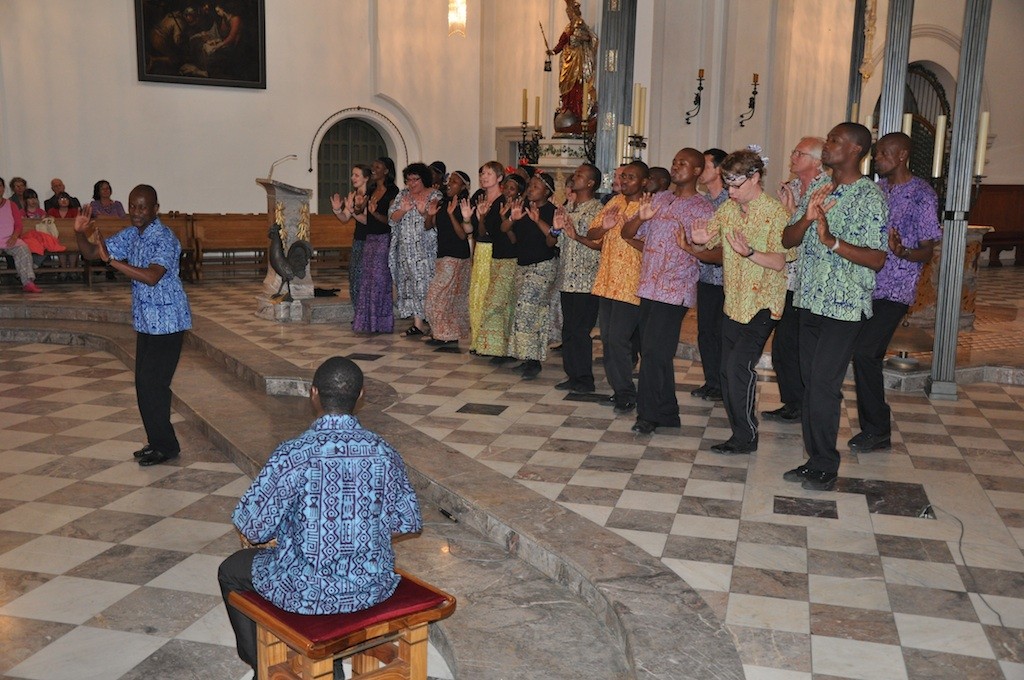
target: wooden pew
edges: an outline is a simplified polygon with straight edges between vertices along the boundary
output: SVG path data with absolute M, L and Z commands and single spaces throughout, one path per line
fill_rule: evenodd
M 195 247 L 195 261 L 197 278 L 201 280 L 205 277 L 208 268 L 225 272 L 246 271 L 260 276 L 267 271 L 268 230 L 269 224 L 267 214 L 219 214 L 197 213 L 192 215 L 192 219 Z
M 342 224 L 333 214 L 312 214 L 310 218 L 311 244 L 314 250 L 314 257 L 311 267 L 313 271 L 336 271 L 340 269 L 347 269 L 352 246 L 355 224 L 354 219 Z
M 991 185 L 985 184 L 980 187 L 979 195 L 970 213 L 970 224 L 975 225 L 985 225 L 993 227 L 993 231 L 984 236 L 983 248 L 989 248 L 989 266 L 1000 266 L 999 253 L 1003 250 L 1016 248 L 1014 264 L 1018 266 L 1024 265 L 1024 185 Z
M 74 218 L 56 218 L 54 222 L 58 232 L 57 239 L 67 250 L 57 253 L 52 253 L 36 271 L 36 276 L 42 279 L 49 278 L 49 275 L 81 275 L 87 284 L 91 284 L 90 270 L 94 268 L 80 256 L 74 229 Z M 41 220 L 30 219 L 23 222 L 23 232 L 34 231 Z M 17 272 L 12 265 L 0 270 L 0 274 L 17 276 Z

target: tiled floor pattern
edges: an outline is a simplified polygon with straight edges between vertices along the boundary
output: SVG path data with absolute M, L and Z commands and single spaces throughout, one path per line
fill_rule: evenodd
M 217 585 L 216 570 L 222 558 L 239 548 L 230 520 L 231 511 L 250 480 L 192 428 L 174 416 L 185 455 L 172 464 L 142 469 L 130 456 L 144 438 L 135 403 L 132 373 L 111 355 L 89 349 L 40 344 L 0 345 L 0 677 L 48 680 L 234 679 L 247 676 L 247 666 L 239 661 Z M 447 668 L 432 657 L 432 673 L 448 678 Z
M 714 456 L 707 448 L 729 435 L 723 408 L 690 398 L 688 389 L 700 383 L 700 365 L 676 362 L 682 426 L 642 438 L 629 432 L 633 420 L 593 401 L 575 401 L 552 388 L 561 377 L 557 355 L 550 356 L 539 380 L 527 383 L 468 354 L 439 353 L 397 336 L 357 336 L 345 328 L 272 324 L 253 317 L 255 283 L 192 284 L 188 289 L 195 310 L 301 366 L 313 367 L 330 354 L 355 355 L 369 376 L 389 383 L 402 397 L 389 414 L 627 538 L 666 563 L 704 596 L 731 628 L 750 680 L 829 678 L 1024 678 L 1024 388 L 984 384 L 963 387 L 958 402 L 931 402 L 918 393 L 890 395 L 895 418 L 891 452 L 850 455 L 843 445 L 845 487 L 830 493 L 811 493 L 781 481 L 781 472 L 803 461 L 799 426 L 764 423 L 758 454 L 733 458 Z M 990 287 L 988 304 L 1017 308 L 1011 290 L 1024 273 L 1004 268 L 982 282 Z M 854 432 L 857 408 L 848 400 L 841 424 L 841 443 Z M 779 402 L 774 382 L 761 383 L 760 408 L 772 408 Z M 64 295 L 88 301 L 90 294 L 71 289 Z M 1009 322 L 1018 338 L 1024 325 L 1014 317 Z M 104 288 L 102 295 L 115 299 L 125 292 Z M 930 505 L 936 519 L 921 517 Z

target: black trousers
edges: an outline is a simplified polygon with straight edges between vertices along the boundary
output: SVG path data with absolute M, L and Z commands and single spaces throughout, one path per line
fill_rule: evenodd
M 162 335 L 137 334 L 135 372 L 135 384 L 138 406 L 149 444 L 153 448 L 165 453 L 176 454 L 180 452 L 180 446 L 171 423 L 171 383 L 179 361 L 184 338 L 184 332 Z
M 232 554 L 221 563 L 218 572 L 218 581 L 230 623 L 236 636 L 236 647 L 241 660 L 256 669 L 257 663 L 256 623 L 227 603 L 229 592 L 254 591 L 252 579 L 252 563 L 259 549 L 243 549 Z
M 698 282 L 697 293 L 697 307 L 698 345 L 705 382 L 708 387 L 718 390 L 722 388 L 720 375 L 721 371 L 722 328 L 724 300 L 724 286 Z
M 589 293 L 576 293 L 560 292 L 562 314 L 562 356 L 563 370 L 569 379 L 583 386 L 594 387 L 593 364 L 593 344 L 591 333 L 597 321 L 599 305 L 599 298 Z
M 637 417 L 668 427 L 678 427 L 680 423 L 678 402 L 676 397 L 673 359 L 677 350 L 682 322 L 689 308 L 682 305 L 674 305 L 641 298 L 640 308 L 641 320 L 641 353 L 643 360 L 640 367 L 637 398 Z
M 876 435 L 889 435 L 891 431 L 891 410 L 885 400 L 883 372 L 883 363 L 887 348 L 896 330 L 908 309 L 908 305 L 888 300 L 873 300 L 873 316 L 862 323 L 853 354 L 853 364 L 856 389 L 859 423 L 861 431 Z
M 758 441 L 758 421 L 755 413 L 757 381 L 756 367 L 768 338 L 776 324 L 768 309 L 762 309 L 748 322 L 744 324 L 725 317 L 722 326 L 721 384 L 724 404 L 732 431 L 732 441 L 745 444 Z
M 615 399 L 636 402 L 636 389 L 632 376 L 634 360 L 634 338 L 639 336 L 640 320 L 640 306 L 601 297 L 599 301 L 599 318 L 601 337 L 603 348 L 603 363 L 607 380 L 613 390 Z
M 839 470 L 840 458 L 836 444 L 842 405 L 842 386 L 863 321 L 842 321 L 818 315 L 801 309 L 800 344 L 801 372 L 805 387 L 802 412 L 802 425 L 804 445 L 809 457 L 807 466 L 817 471 L 834 473 Z
M 800 351 L 799 344 L 800 314 L 798 309 L 793 306 L 793 291 L 787 291 L 784 311 L 775 328 L 772 349 L 772 363 L 777 379 L 781 402 L 786 405 L 797 408 L 801 407 L 804 389 L 800 371 Z

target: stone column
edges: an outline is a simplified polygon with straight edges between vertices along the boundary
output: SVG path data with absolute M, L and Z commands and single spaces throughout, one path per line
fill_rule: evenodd
M 878 138 L 890 133 L 901 131 L 906 83 L 906 68 L 909 58 L 909 47 L 913 13 L 914 0 L 890 0 L 888 12 L 887 26 L 878 132 Z
M 955 371 L 959 315 L 964 273 L 962 264 L 964 256 L 971 198 L 972 175 L 977 142 L 977 127 L 992 0 L 966 0 L 952 132 L 948 181 L 943 224 L 942 258 L 940 265 L 932 370 L 927 392 L 932 399 L 957 400 L 957 389 Z
M 612 172 L 621 163 L 621 149 L 615 149 L 618 124 L 626 124 L 628 107 L 631 103 L 631 95 L 636 26 L 636 0 L 608 0 L 601 18 L 601 29 L 597 69 L 599 74 L 597 86 L 598 90 L 598 109 L 596 144 L 596 165 L 603 173 L 605 180 L 603 190 L 608 191 Z

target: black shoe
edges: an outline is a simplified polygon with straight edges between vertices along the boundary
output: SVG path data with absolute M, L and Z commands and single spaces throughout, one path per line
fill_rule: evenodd
M 788 404 L 784 404 L 781 408 L 770 411 L 763 411 L 761 414 L 764 419 L 787 423 L 793 423 L 800 422 L 802 414 L 800 407 Z
M 636 406 L 636 401 L 629 399 L 618 399 L 614 401 L 614 412 L 617 414 L 626 414 L 635 410 Z
M 657 427 L 657 423 L 640 418 L 638 418 L 630 430 L 637 434 L 646 435 L 654 433 Z
M 541 372 L 542 368 L 540 361 L 536 360 L 530 360 L 525 363 L 525 368 L 520 373 L 522 376 L 523 380 L 535 380 Z
M 752 453 L 757 451 L 757 439 L 750 442 L 742 443 L 731 439 L 724 442 L 712 446 L 711 451 L 718 454 L 727 455 L 739 455 Z
M 613 395 L 603 399 L 599 403 L 605 406 L 616 406 L 618 402 L 617 398 Z
M 138 450 L 133 453 L 133 457 L 136 459 L 142 458 L 144 456 L 154 451 L 154 450 L 148 442 L 144 447 Z
M 703 399 L 708 392 L 711 388 L 706 384 L 701 386 L 690 391 L 691 396 L 698 398 Z
M 580 394 L 589 394 L 595 392 L 595 386 L 592 384 L 580 383 L 576 383 L 571 390 L 572 392 Z
M 527 360 L 525 360 L 510 369 L 513 373 L 522 374 L 528 367 L 530 362 Z
M 457 341 L 448 341 L 442 340 L 432 337 L 425 340 L 425 344 L 431 346 L 442 346 L 454 343 L 457 343 Z
M 723 396 L 721 390 L 712 388 L 707 391 L 703 397 L 704 401 L 719 402 L 723 401 Z
M 489 364 L 499 366 L 511 362 L 516 360 L 511 357 L 505 356 L 497 356 L 489 358 Z
M 576 391 L 577 383 L 572 379 L 570 378 L 558 383 L 554 386 L 556 390 L 567 391 Z
M 887 450 L 891 448 L 891 438 L 889 434 L 884 435 L 867 433 L 862 431 L 848 441 L 848 445 L 851 451 L 858 452 L 867 452 L 881 450 Z
M 806 465 L 800 465 L 798 467 L 788 471 L 783 474 L 783 480 L 790 482 L 802 482 L 808 479 L 824 474 L 811 468 Z
M 835 488 L 837 480 L 837 473 L 820 472 L 811 470 L 807 473 L 801 485 L 803 489 L 821 491 L 830 491 Z
M 138 464 L 141 466 L 151 466 L 164 463 L 174 459 L 178 458 L 179 454 L 177 452 L 173 453 L 167 453 L 154 449 L 138 459 Z

